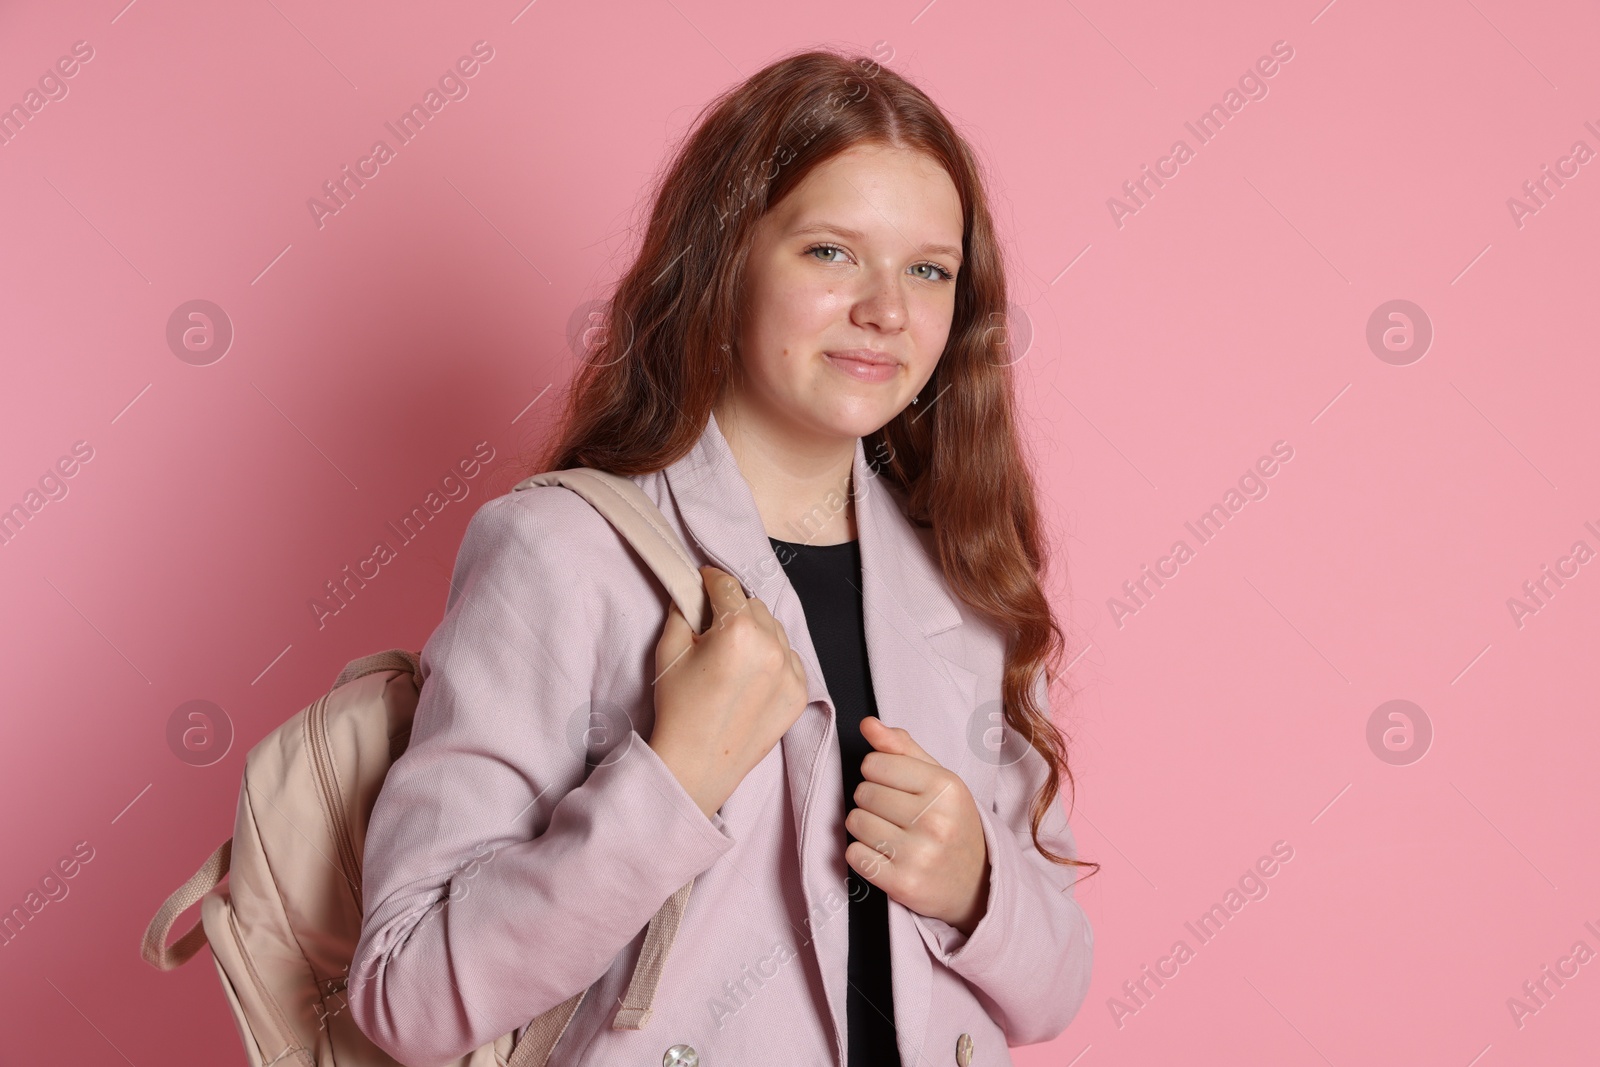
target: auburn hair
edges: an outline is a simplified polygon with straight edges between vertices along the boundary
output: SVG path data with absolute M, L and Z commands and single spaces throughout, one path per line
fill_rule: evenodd
M 936 105 L 917 87 L 869 57 L 813 49 L 785 56 L 706 104 L 656 183 L 653 203 L 638 252 L 594 320 L 588 345 L 548 440 L 527 473 L 587 466 L 628 476 L 662 470 L 690 451 L 702 433 L 737 359 L 738 312 L 747 256 L 757 221 L 819 164 L 858 144 L 897 146 L 922 152 L 944 166 L 961 196 L 964 264 L 956 276 L 953 320 L 946 347 L 917 404 L 862 441 L 873 470 L 903 492 L 909 522 L 932 530 L 940 568 L 951 591 L 1008 635 L 1002 687 L 1004 724 L 1043 756 L 1049 773 L 1031 805 L 1031 833 L 1040 853 L 1059 865 L 1101 866 L 1048 851 L 1039 841 L 1039 827 L 1059 793 L 1062 775 L 1072 782 L 1064 739 L 1032 692 L 1041 669 L 1053 685 L 1065 642 L 1039 582 L 1048 560 L 1033 484 L 1015 422 L 1005 271 L 976 156 Z

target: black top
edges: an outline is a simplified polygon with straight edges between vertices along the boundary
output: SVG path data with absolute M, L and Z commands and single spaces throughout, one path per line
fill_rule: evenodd
M 805 545 L 768 538 L 799 598 L 835 711 L 842 767 L 844 812 L 856 806 L 853 793 L 862 780 L 861 761 L 873 749 L 859 730 L 863 717 L 877 714 L 871 683 L 864 630 L 859 541 L 830 545 Z M 895 1037 L 887 902 L 885 893 L 848 867 L 849 935 L 847 1017 L 849 1063 L 866 1067 L 901 1067 Z M 846 830 L 840 849 L 855 838 Z

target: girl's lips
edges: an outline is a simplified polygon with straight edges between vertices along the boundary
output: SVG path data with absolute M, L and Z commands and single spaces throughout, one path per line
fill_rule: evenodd
M 894 377 L 898 370 L 898 364 L 893 362 L 869 362 L 865 360 L 853 359 L 844 354 L 839 355 L 824 353 L 830 364 L 857 380 L 869 382 L 880 382 L 889 380 Z

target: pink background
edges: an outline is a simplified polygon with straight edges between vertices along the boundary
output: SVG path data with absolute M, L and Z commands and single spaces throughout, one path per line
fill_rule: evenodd
M 0 1063 L 245 1063 L 210 959 L 159 975 L 137 953 L 157 906 L 231 830 L 244 753 L 362 653 L 423 642 L 439 619 L 458 540 L 473 509 L 515 480 L 511 469 L 484 474 L 321 630 L 306 604 L 483 440 L 501 465 L 535 440 L 574 364 L 567 323 L 626 263 L 645 183 L 709 97 L 794 47 L 828 42 L 873 51 L 947 107 L 988 163 L 1028 353 L 1019 366 L 1027 430 L 1042 464 L 1049 521 L 1067 561 L 1051 592 L 1068 625 L 1078 695 L 1056 694 L 1079 782 L 1073 821 L 1083 853 L 1105 867 L 1078 890 L 1096 929 L 1095 984 L 1076 1022 L 1054 1043 L 1015 1052 L 1018 1064 L 1565 1064 L 1594 1053 L 1600 962 L 1590 962 L 1519 1026 L 1506 1002 L 1600 927 L 1594 668 L 1600 565 L 1591 561 L 1519 625 L 1507 602 L 1580 541 L 1600 551 L 1595 294 L 1600 160 L 1589 162 L 1520 227 L 1507 202 L 1581 140 L 1600 151 L 1599 14 L 1583 3 L 1177 3 L 766 5 L 709 2 L 342 7 L 287 0 L 227 5 L 113 0 L 0 7 L 0 105 L 18 101 L 80 39 L 94 55 L 0 152 L 1 506 L 11 507 L 79 440 L 94 455 L 0 552 L 7 700 L 0 905 L 9 910 L 80 840 L 95 856 L 0 954 Z M 305 204 L 480 39 L 494 55 L 419 136 L 319 229 Z M 202 367 L 178 359 L 165 339 L 169 316 L 193 298 L 219 304 L 236 332 L 226 356 Z M 195 698 L 221 705 L 237 734 L 219 763 L 188 766 L 167 745 L 168 718 Z M 1417 704 L 1433 730 L 1425 759 L 1393 765 L 1366 734 L 1375 708 L 1397 698 Z M 1203 546 L 1185 529 L 1280 440 L 1294 451 L 1218 537 Z M 1210 144 L 1185 129 L 1280 40 L 1294 52 Z M 1280 840 L 1294 855 L 1207 945 L 1186 929 Z M 1412 300 L 1433 324 L 1432 346 L 1380 360 L 1365 338 L 1375 308 Z M 1182 137 L 1196 153 L 1121 227 L 1106 202 Z M 1196 554 L 1121 625 L 1107 603 L 1182 537 Z M 1182 938 L 1195 954 L 1142 1007 L 1122 990 Z

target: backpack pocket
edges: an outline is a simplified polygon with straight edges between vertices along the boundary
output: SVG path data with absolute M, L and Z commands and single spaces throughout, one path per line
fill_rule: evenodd
M 264 1059 L 261 1054 L 259 1045 L 248 1027 L 243 1010 L 232 982 L 217 956 L 213 953 L 212 957 L 244 1046 L 250 1067 L 264 1067 Z
M 300 1043 L 281 1007 L 268 988 L 240 935 L 227 886 L 221 886 L 202 900 L 202 921 L 214 960 L 221 975 L 242 1041 L 254 1067 L 317 1067 L 313 1054 Z

